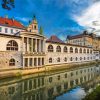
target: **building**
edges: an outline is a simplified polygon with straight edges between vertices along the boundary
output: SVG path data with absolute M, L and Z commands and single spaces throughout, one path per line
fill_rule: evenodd
M 86 46 L 91 47 L 96 50 L 100 50 L 100 37 L 98 37 L 93 33 L 90 34 L 86 31 L 85 31 L 81 34 L 80 34 L 72 36 L 68 36 L 67 39 L 67 43 L 72 44 L 83 46 Z
M 22 52 L 21 48 L 22 48 L 21 38 L 17 33 L 25 29 L 23 25 L 19 22 L 13 19 L 10 19 L 6 17 L 5 18 L 1 17 L 0 18 L 0 41 L 1 39 L 0 46 L 0 69 L 4 69 L 8 68 L 6 69 L 11 68 L 11 69 L 14 68 L 20 68 L 22 65 Z
M 5 18 L 0 17 L 0 41 L 1 39 L 0 46 L 1 46 L 0 51 L 0 70 L 3 69 L 25 68 L 27 69 L 30 68 L 38 68 L 50 65 L 61 65 L 71 63 L 75 63 L 88 62 L 93 61 L 97 59 L 100 59 L 100 52 L 97 47 L 100 47 L 95 45 L 97 48 L 97 49 L 94 49 L 94 46 L 93 44 L 97 44 L 100 43 L 96 37 L 95 42 L 92 37 L 86 33 L 83 34 L 75 37 L 70 37 L 68 43 L 66 43 L 58 38 L 57 36 L 52 36 L 48 39 L 43 35 L 40 34 L 38 28 L 38 23 L 35 17 L 33 19 L 31 23 L 26 28 L 19 22 L 13 19 Z M 76 43 L 76 40 L 81 41 L 80 44 Z M 76 44 L 74 44 L 75 41 Z
M 46 64 L 48 65 L 61 64 L 71 63 L 80 62 L 91 61 L 95 60 L 95 56 L 94 53 L 93 48 L 85 46 L 83 46 L 72 44 L 65 43 L 56 36 L 51 36 L 50 38 L 46 40 L 46 60 L 47 58 L 46 62 L 47 60 Z
M 28 68 L 42 67 L 45 63 L 45 55 L 46 57 L 45 52 L 45 42 L 46 38 L 42 35 L 39 34 L 38 29 L 38 23 L 35 17 L 33 20 L 29 25 L 25 31 L 20 32 L 20 36 L 22 37 L 22 42 L 23 46 L 22 49 L 23 55 L 22 53 L 23 57 L 23 67 Z

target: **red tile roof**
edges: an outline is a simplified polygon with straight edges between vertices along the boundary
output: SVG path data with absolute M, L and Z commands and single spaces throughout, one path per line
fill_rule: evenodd
M 21 23 L 13 19 L 11 19 L 0 17 L 0 25 L 6 26 L 10 27 L 21 28 L 23 29 L 24 27 Z
M 66 44 L 56 36 L 54 35 L 53 35 L 48 39 L 45 41 L 48 42 L 55 43 Z

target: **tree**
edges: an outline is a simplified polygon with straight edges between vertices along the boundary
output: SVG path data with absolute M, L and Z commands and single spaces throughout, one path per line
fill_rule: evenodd
M 43 29 L 40 25 L 39 33 L 42 35 L 43 35 Z
M 10 9 L 15 7 L 14 2 L 14 0 L 2 0 L 2 8 L 9 10 L 12 10 Z

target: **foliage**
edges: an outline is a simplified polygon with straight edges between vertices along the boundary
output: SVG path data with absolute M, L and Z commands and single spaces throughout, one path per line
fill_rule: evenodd
M 39 32 L 42 36 L 43 34 L 43 28 L 41 26 Z
M 14 2 L 14 0 L 2 0 L 2 8 L 9 10 L 12 10 L 10 9 L 15 7 Z
M 83 100 L 99 100 L 100 98 L 100 86 L 98 86 L 93 92 L 86 96 Z

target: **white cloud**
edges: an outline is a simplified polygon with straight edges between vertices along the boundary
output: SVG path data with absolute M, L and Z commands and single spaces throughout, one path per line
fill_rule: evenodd
M 77 16 L 75 14 L 74 18 L 80 25 L 92 30 L 92 31 L 97 32 L 98 35 L 100 35 L 100 2 L 96 2 L 94 3 L 86 9 L 83 11 L 82 11 L 81 15 Z

